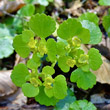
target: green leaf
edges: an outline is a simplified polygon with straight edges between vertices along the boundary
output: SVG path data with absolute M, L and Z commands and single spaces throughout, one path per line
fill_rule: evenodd
M 45 93 L 44 91 L 44 87 L 42 86 L 40 86 L 39 89 L 40 90 L 39 93 L 35 98 L 35 100 L 41 104 L 41 105 L 52 106 L 56 105 L 56 104 L 59 100 L 53 97 L 49 98 Z
M 110 36 L 110 16 L 104 16 L 103 18 L 103 22 L 102 23 L 105 29 L 108 34 L 109 38 Z
M 25 3 L 33 3 L 34 0 L 24 0 Z
M 68 110 L 96 110 L 96 108 L 92 103 L 87 101 L 88 100 L 79 100 L 74 102 L 70 105 L 70 109 Z
M 40 5 L 47 6 L 48 6 L 49 2 L 48 4 L 48 0 L 39 0 L 37 1 Z
M 79 17 L 79 19 L 80 21 L 87 20 L 94 23 L 94 24 L 98 25 L 99 19 L 95 13 L 92 13 L 88 12 L 83 14 Z
M 76 34 L 77 36 L 78 31 L 82 29 L 82 27 L 80 23 L 81 22 L 79 22 L 75 19 L 69 19 L 65 21 L 61 24 L 60 25 L 57 31 L 58 36 L 61 38 L 66 39 L 66 40 L 71 38 L 75 36 Z
M 30 49 L 27 44 L 28 43 L 23 42 L 22 40 L 22 36 L 21 35 L 17 35 L 14 39 L 13 42 L 13 46 L 15 50 L 20 56 L 24 58 L 28 57 L 30 53 Z
M 25 65 L 21 63 L 19 64 L 16 66 L 15 65 L 13 72 L 12 70 L 11 78 L 13 82 L 16 86 L 21 87 L 23 83 L 24 84 L 26 82 L 25 79 L 28 74 L 29 76 L 29 72 L 26 66 L 27 65 Z
M 82 28 L 83 29 L 79 30 L 79 33 L 77 35 L 78 38 L 80 38 L 82 43 L 84 44 L 88 44 L 90 41 L 90 31 L 88 29 Z
M 55 72 L 54 68 L 50 66 L 45 66 L 42 71 L 42 73 L 46 74 L 53 75 Z
M 51 98 L 51 96 L 52 98 L 54 94 L 53 93 L 53 88 L 46 88 L 45 86 L 44 90 L 46 95 Z
M 110 6 L 110 0 L 99 0 L 99 4 L 105 6 Z
M 38 95 L 39 93 L 39 87 L 34 87 L 32 84 L 28 83 L 24 83 L 22 86 L 22 90 L 25 96 L 30 97 L 34 97 Z
M 7 58 L 8 57 L 13 53 L 14 49 L 12 45 L 13 40 L 12 37 L 3 37 L 5 38 L 0 38 L 0 59 Z
M 102 64 L 103 63 L 101 58 L 101 54 L 98 52 L 100 51 L 94 48 L 92 48 L 88 51 L 89 59 L 89 64 L 91 69 L 93 70 L 97 70 L 99 67 L 100 69 L 100 67 Z
M 70 58 L 72 57 L 65 56 L 61 56 L 58 60 L 58 65 L 62 71 L 66 73 L 67 72 L 71 69 L 70 68 L 67 64 L 68 63 L 66 63 L 69 58 Z
M 60 75 L 56 76 L 54 80 L 56 81 L 53 83 L 53 87 L 54 97 L 56 97 L 58 99 L 64 99 L 67 94 L 67 86 L 66 79 L 63 75 Z
M 22 38 L 23 42 L 28 43 L 29 42 L 31 37 L 34 37 L 34 33 L 30 30 L 26 30 L 22 32 Z
M 68 89 L 67 93 L 68 95 L 63 99 L 59 101 L 56 105 L 54 110 L 69 110 L 69 108 L 70 104 L 74 102 L 76 99 L 76 97 L 74 95 L 72 90 Z
M 8 36 L 12 36 L 10 32 L 10 31 L 5 24 L 1 24 L 0 22 L 0 38 Z
M 40 13 L 40 14 L 45 12 L 46 8 L 46 7 L 42 5 L 38 5 L 36 8 L 36 13 Z
M 97 44 L 101 42 L 102 38 L 102 34 L 99 27 L 92 22 L 91 22 L 87 20 L 82 20 L 84 21 L 81 21 L 82 26 L 90 31 L 90 40 L 89 44 Z
M 65 56 L 66 52 L 65 48 L 66 46 L 67 45 L 63 42 L 59 41 L 58 43 L 57 41 L 57 55 L 64 56 Z
M 32 57 L 32 58 L 34 61 L 35 62 L 39 65 L 41 64 L 41 57 L 38 53 L 34 53 Z
M 35 63 L 33 59 L 29 59 L 27 62 L 27 67 L 31 69 L 37 69 L 39 65 L 36 64 L 36 61 Z
M 54 62 L 56 59 L 57 52 L 57 48 L 56 41 L 53 39 L 48 39 L 47 42 L 47 46 L 46 44 L 47 50 L 49 52 L 47 52 L 49 60 L 52 62 Z
M 12 25 L 15 30 L 15 31 L 17 34 L 21 34 L 23 29 L 23 25 L 26 21 L 25 22 L 24 20 L 22 25 L 22 20 L 18 18 L 14 18 L 13 23 Z M 20 17 L 18 15 L 15 16 Z
M 44 14 L 37 14 L 33 16 L 32 16 L 29 22 L 29 27 L 34 31 L 36 35 L 42 38 L 45 38 L 52 34 L 55 30 L 56 28 L 56 24 L 54 20 L 49 16 L 47 16 Z
M 35 10 L 35 6 L 31 4 L 28 4 L 23 7 L 17 12 L 19 16 L 32 16 L 34 14 Z
M 74 70 L 72 73 L 70 78 L 71 82 L 76 82 L 78 87 L 83 89 L 86 90 L 89 88 L 92 88 L 94 84 L 95 86 L 96 82 L 96 77 L 93 73 L 89 71 L 90 72 L 86 72 L 82 71 L 79 67 L 78 69 Z

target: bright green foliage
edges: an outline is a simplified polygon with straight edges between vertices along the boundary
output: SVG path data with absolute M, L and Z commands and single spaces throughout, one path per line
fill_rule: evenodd
M 44 88 L 45 94 L 50 98 L 54 96 L 53 92 L 53 88 Z
M 58 65 L 63 72 L 68 72 L 70 69 L 69 65 L 67 64 L 67 60 L 72 58 L 67 56 L 63 56 L 59 58 L 58 61 Z
M 84 64 L 88 63 L 88 57 L 89 59 L 88 55 L 81 54 L 78 60 L 79 63 L 83 63 Z
M 22 90 L 25 96 L 30 97 L 34 97 L 38 95 L 39 93 L 39 88 L 38 87 L 34 87 L 32 84 L 28 83 L 24 83 L 22 86 Z
M 67 85 L 65 77 L 63 75 L 59 75 L 56 77 L 55 77 L 54 81 L 55 80 L 53 85 L 53 89 L 54 95 L 57 99 L 64 99 L 67 94 Z
M 52 34 L 54 32 L 56 28 L 56 24 L 54 20 L 49 16 L 47 16 L 44 14 L 37 14 L 34 16 L 32 16 L 30 22 L 29 20 L 29 25 L 32 30 L 33 30 L 38 37 L 45 38 Z
M 59 101 L 56 105 L 54 110 L 69 110 L 69 108 L 70 104 L 74 102 L 76 100 L 76 96 L 75 98 L 73 91 L 69 89 L 68 89 L 67 93 L 68 95 L 63 99 Z
M 27 63 L 27 67 L 30 69 L 37 69 L 39 65 L 37 65 L 37 64 L 33 59 L 29 59 Z
M 95 70 L 99 69 L 99 68 L 102 64 L 103 63 L 101 57 L 101 56 L 98 50 L 94 48 L 92 48 L 88 51 L 89 59 L 89 64 L 91 69 Z
M 70 105 L 70 109 L 68 110 L 97 110 L 95 106 L 90 102 L 89 102 L 86 100 L 79 100 L 74 102 Z
M 48 75 L 45 79 L 44 84 L 45 88 L 50 89 L 54 87 L 52 86 L 54 82 L 54 79 L 52 77 L 48 77 Z
M 65 21 L 60 25 L 58 30 L 57 33 L 60 38 L 66 39 L 66 40 L 75 36 L 78 32 L 78 30 L 82 30 L 80 29 L 82 28 L 80 23 L 75 19 L 69 19 Z
M 79 22 L 75 19 L 69 19 L 65 21 L 60 25 L 58 31 L 57 29 L 57 33 L 59 37 L 67 40 L 77 35 L 82 41 L 84 43 L 88 43 L 90 39 L 90 36 L 89 31 L 87 31 L 84 27 L 83 29 L 80 22 Z M 86 33 L 88 34 L 85 34 Z
M 65 77 L 62 75 L 57 75 L 59 76 L 55 77 L 55 79 L 50 78 L 52 77 L 47 77 L 45 80 L 44 84 L 45 88 L 44 89 L 45 93 L 48 97 L 52 97 L 53 96 L 57 99 L 63 99 L 67 94 L 67 86 Z
M 47 43 L 45 39 L 43 39 L 38 42 L 40 43 L 37 43 L 38 48 L 37 48 L 41 56 L 44 56 L 42 55 L 47 54 L 47 52 L 46 43 Z
M 12 70 L 11 78 L 15 85 L 21 87 L 23 83 L 24 84 L 26 82 L 25 79 L 28 74 L 29 76 L 29 72 L 26 66 L 27 65 L 25 65 L 21 63 L 19 64 L 16 66 L 15 65 L 13 72 Z
M 94 24 L 98 25 L 99 19 L 96 14 L 88 12 L 83 14 L 79 17 L 79 19 L 80 21 L 87 20 L 94 23 Z
M 78 19 L 69 19 L 61 24 L 57 30 L 56 28 L 56 24 L 54 20 L 49 16 L 47 16 L 44 14 L 37 14 L 33 16 L 32 16 L 29 22 L 29 28 L 31 28 L 31 30 L 26 30 L 22 32 L 22 34 L 15 37 L 13 43 L 15 50 L 21 57 L 26 58 L 26 57 L 30 58 L 27 62 L 26 67 L 24 64 L 20 64 L 16 66 L 12 72 L 11 76 L 12 80 L 17 86 L 22 87 L 22 90 L 27 97 L 35 97 L 35 100 L 41 104 L 46 105 L 46 106 L 55 105 L 59 100 L 64 99 L 67 95 L 67 85 L 66 78 L 62 75 L 54 70 L 57 66 L 65 73 L 70 72 L 70 68 L 76 67 L 78 68 L 74 71 L 73 71 L 70 78 L 72 82 L 76 82 L 79 88 L 81 88 L 87 90 L 88 88 L 92 88 L 93 86 L 96 82 L 96 78 L 95 75 L 89 70 L 97 70 L 100 66 L 102 63 L 101 56 L 98 51 L 99 50 L 94 49 L 90 49 L 90 50 L 87 55 L 81 47 L 81 44 L 85 44 L 89 43 L 94 44 L 98 43 L 101 39 L 101 35 L 100 30 L 98 26 L 92 22 L 83 20 L 84 21 L 79 22 Z M 56 31 L 57 31 L 59 37 L 53 38 L 47 37 L 49 36 Z M 68 106 L 68 110 L 69 110 L 69 104 L 65 105 L 64 108 Z M 31 52 L 32 58 L 28 57 Z M 90 20 L 89 16 L 87 14 L 87 18 Z M 84 25 L 84 29 L 81 24 L 81 23 Z M 30 69 L 30 73 L 29 74 L 28 69 Z M 61 75 L 56 75 L 59 74 Z M 69 98 L 65 99 L 66 100 Z
M 39 90 L 40 88 L 39 93 L 35 98 L 36 101 L 43 105 L 50 106 L 51 105 L 55 105 L 59 100 L 53 97 L 49 98 L 45 93 L 44 91 L 44 87 L 43 86 L 39 87 Z
M 54 68 L 50 66 L 45 66 L 42 71 L 42 73 L 50 75 L 53 75 L 55 72 Z
M 82 43 L 87 44 L 88 44 L 88 43 L 90 40 L 90 31 L 88 29 L 82 28 L 83 29 L 79 30 L 79 33 L 77 33 L 78 38 L 80 38 L 82 42 Z
M 68 59 L 66 63 L 69 67 L 73 68 L 75 66 L 76 62 L 74 59 L 70 58 L 71 59 Z
M 110 15 L 105 16 L 103 18 L 103 22 L 102 23 L 105 29 L 108 34 L 109 38 L 110 36 Z
M 105 6 L 109 6 L 110 4 L 110 0 L 99 0 L 99 4 Z
M 48 57 L 51 62 L 54 62 L 56 59 L 57 50 L 56 49 L 57 45 L 56 47 L 56 43 L 54 39 L 48 39 L 47 42 L 47 46 L 46 44 Z
M 57 55 L 62 56 L 66 54 L 66 49 L 65 48 L 66 44 L 63 42 L 59 41 L 58 43 L 57 41 Z
M 83 27 L 89 30 L 90 32 L 90 40 L 89 44 L 97 44 L 101 42 L 102 38 L 102 34 L 99 27 L 92 22 L 91 22 L 87 20 L 82 20 L 84 21 L 81 21 Z
M 28 43 L 23 42 L 22 37 L 21 35 L 17 35 L 14 39 L 13 42 L 13 46 L 16 51 L 20 56 L 24 58 L 28 57 L 30 53 L 30 49 L 28 45 L 26 44 Z
M 5 38 L 0 38 L 0 59 L 7 58 L 8 57 L 13 53 L 14 49 L 12 46 L 12 37 L 3 37 Z
M 38 53 L 34 53 L 32 57 L 33 61 L 34 59 L 34 62 L 38 63 L 36 64 L 39 65 L 41 64 L 41 57 Z
M 26 30 L 22 32 L 22 38 L 23 42 L 28 43 L 30 41 L 31 37 L 34 37 L 34 33 L 30 30 Z
M 17 15 L 24 16 L 32 16 L 34 14 L 35 10 L 35 6 L 31 4 L 28 4 L 26 5 L 20 9 L 17 13 L 19 14 Z
M 70 78 L 71 82 L 76 82 L 78 87 L 83 89 L 86 90 L 89 88 L 92 88 L 95 83 L 96 85 L 96 77 L 93 73 L 89 71 L 90 72 L 85 72 L 83 71 L 79 68 L 74 71 L 72 73 Z

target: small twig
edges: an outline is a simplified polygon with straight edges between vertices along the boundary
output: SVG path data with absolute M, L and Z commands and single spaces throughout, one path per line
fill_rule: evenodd
M 21 20 L 24 19 L 25 21 L 29 21 L 23 17 L 18 16 L 11 14 L 4 10 L 0 9 L 0 11 L 4 14 L 14 18 L 21 19 Z
M 0 9 L 0 10 L 2 13 L 11 17 L 16 17 L 16 16 L 5 11 Z

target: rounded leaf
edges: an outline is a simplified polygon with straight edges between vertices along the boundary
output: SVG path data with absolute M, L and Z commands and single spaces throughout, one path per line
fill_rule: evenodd
M 17 35 L 14 39 L 13 42 L 13 46 L 15 50 L 20 56 L 24 58 L 28 57 L 30 53 L 30 49 L 27 44 L 28 43 L 23 42 L 22 37 L 21 35 Z
M 110 36 L 110 16 L 108 15 L 109 16 L 104 16 L 103 18 L 103 22 L 102 23 L 105 29 L 108 34 L 109 38 Z
M 54 62 L 56 59 L 57 52 L 57 48 L 56 41 L 53 39 L 48 39 L 47 42 L 47 46 L 46 44 L 48 57 L 51 62 Z
M 82 28 L 81 23 L 79 22 L 75 19 L 69 19 L 65 21 L 59 26 L 59 27 L 57 31 L 58 36 L 61 38 L 66 39 L 66 40 L 71 38 L 75 36 L 76 34 L 77 36 L 78 30 L 79 32 Z
M 67 64 L 67 60 L 71 58 L 72 57 L 65 56 L 63 56 L 59 58 L 58 61 L 58 65 L 62 71 L 66 73 L 67 72 L 71 69 L 70 68 Z
M 53 75 L 55 72 L 54 68 L 50 66 L 45 66 L 42 71 L 42 73 L 46 74 Z
M 28 4 L 26 5 L 19 10 L 18 13 L 20 16 L 32 16 L 34 14 L 35 10 L 35 6 L 31 4 Z
M 71 82 L 76 82 L 78 87 L 83 89 L 86 90 L 89 88 L 90 88 L 94 87 L 92 86 L 96 84 L 96 77 L 93 73 L 89 71 L 90 72 L 85 72 L 83 71 L 79 68 L 75 70 L 71 73 L 70 81 L 71 79 Z
M 22 86 L 22 90 L 25 96 L 30 97 L 34 97 L 38 95 L 39 93 L 39 87 L 34 87 L 32 84 L 28 83 L 24 83 Z
M 69 110 L 96 110 L 96 108 L 92 103 L 87 101 L 88 100 L 79 100 L 77 101 L 76 101 L 71 104 L 70 103 L 70 107 Z
M 25 79 L 28 74 L 29 76 L 29 72 L 26 66 L 27 65 L 25 65 L 21 63 L 16 66 L 14 68 L 11 75 L 11 78 L 13 82 L 16 86 L 21 87 L 23 83 L 24 84 L 26 82 Z
M 56 97 L 58 99 L 64 99 L 65 97 L 66 95 L 67 97 L 67 86 L 66 79 L 63 75 L 59 75 L 57 76 L 56 76 L 54 80 L 56 81 L 54 83 L 53 86 L 54 97 Z
M 41 105 L 52 106 L 56 105 L 56 104 L 59 100 L 53 97 L 49 98 L 45 93 L 44 91 L 44 87 L 42 85 L 40 88 L 39 86 L 39 91 L 40 89 L 39 93 L 35 98 L 35 100 L 41 104 Z
M 92 22 L 91 22 L 87 20 L 82 20 L 84 21 L 81 21 L 82 26 L 90 31 L 90 42 L 87 44 L 97 44 L 101 42 L 102 38 L 102 34 L 99 27 Z
M 44 14 L 37 14 L 33 16 L 32 16 L 29 22 L 29 27 L 34 31 L 36 35 L 42 38 L 45 38 L 52 34 L 55 30 L 56 28 L 56 24 L 54 20 L 49 16 L 47 16 Z
M 34 37 L 34 35 L 33 31 L 29 30 L 26 30 L 22 32 L 22 38 L 23 42 L 28 43 L 29 42 L 31 37 Z
M 100 51 L 94 48 L 92 48 L 88 51 L 89 59 L 89 65 L 92 70 L 96 70 L 99 69 L 103 62 L 102 63 L 101 54 L 98 52 Z
M 79 17 L 79 19 L 80 21 L 87 20 L 94 23 L 94 24 L 98 25 L 99 19 L 95 13 L 92 13 L 88 12 L 83 14 Z

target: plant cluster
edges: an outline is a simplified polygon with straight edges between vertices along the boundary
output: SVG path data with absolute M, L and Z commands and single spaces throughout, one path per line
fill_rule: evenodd
M 28 23 L 29 29 L 23 31 L 22 34 L 16 36 L 13 41 L 13 46 L 15 50 L 21 57 L 26 58 L 31 54 L 29 53 L 34 54 L 31 56 L 33 57 L 28 60 L 26 65 L 21 63 L 14 67 L 13 72 L 12 70 L 11 78 L 15 85 L 22 88 L 22 90 L 25 96 L 30 97 L 35 97 L 35 100 L 41 104 L 48 106 L 51 105 L 55 105 L 59 100 L 64 99 L 67 95 L 67 88 L 68 90 L 66 78 L 61 74 L 60 73 L 55 77 L 52 76 L 56 73 L 55 72 L 54 66 L 57 65 L 66 75 L 70 70 L 70 68 L 77 67 L 77 69 L 72 72 L 70 77 L 70 81 L 76 83 L 78 87 L 83 89 L 86 90 L 93 87 L 96 83 L 96 76 L 91 72 L 96 70 L 101 66 L 102 62 L 101 56 L 98 50 L 94 48 L 92 48 L 87 52 L 89 53 L 85 53 L 82 47 L 82 44 L 98 44 L 101 40 L 102 35 L 100 30 L 98 26 L 98 18 L 95 14 L 91 13 L 86 13 L 76 19 L 77 18 L 70 18 L 59 25 L 58 29 L 56 29 L 56 21 L 49 16 L 44 15 L 46 14 L 37 14 L 32 16 Z M 58 37 L 54 38 L 56 39 L 51 38 L 45 39 L 53 33 L 57 32 Z M 42 63 L 43 59 L 50 63 L 51 65 L 42 66 Z M 92 19 L 95 17 L 97 19 Z

